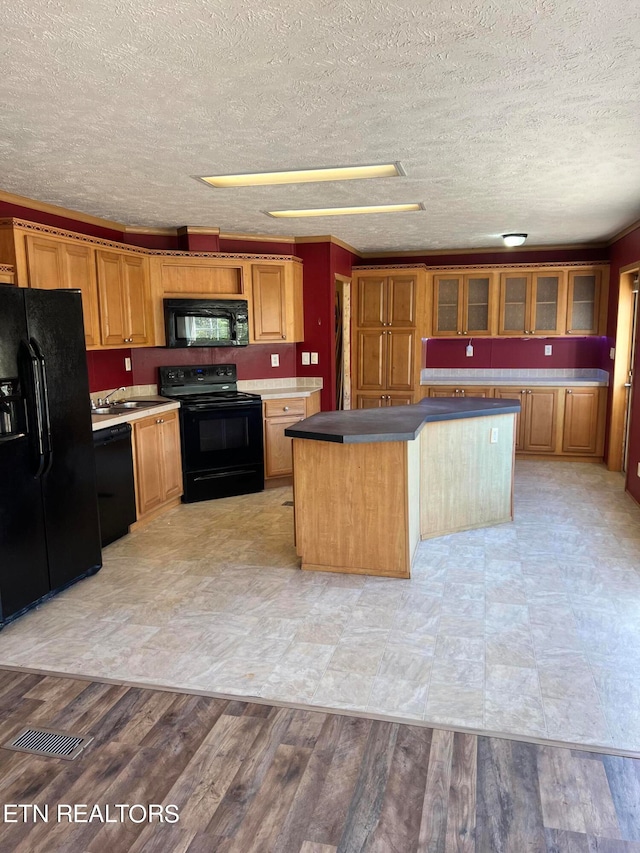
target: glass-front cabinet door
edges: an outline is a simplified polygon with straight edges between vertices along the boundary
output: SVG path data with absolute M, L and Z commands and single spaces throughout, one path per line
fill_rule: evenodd
M 566 289 L 564 285 L 564 279 L 561 273 L 551 272 L 539 273 L 532 274 L 532 282 L 531 315 L 528 332 L 532 334 L 562 334 L 564 330 L 564 310 Z
M 601 272 L 598 270 L 588 271 L 569 271 L 567 312 L 566 325 L 566 334 L 590 335 L 598 333 L 601 285 Z
M 463 323 L 462 334 L 475 336 L 491 334 L 491 280 L 489 276 L 481 276 L 465 275 L 464 288 Z
M 531 286 L 531 273 L 501 273 L 500 293 L 499 334 L 508 335 L 518 335 L 529 334 L 529 314 L 528 305 Z
M 433 336 L 450 336 L 460 334 L 462 322 L 462 300 L 463 276 L 435 276 L 434 281 L 434 313 Z

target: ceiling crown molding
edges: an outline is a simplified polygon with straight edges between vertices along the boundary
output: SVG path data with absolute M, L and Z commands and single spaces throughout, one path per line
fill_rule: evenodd
M 122 223 L 105 219 L 69 209 L 56 205 L 38 201 L 31 198 L 21 196 L 0 190 L 0 201 L 70 219 L 105 228 L 122 232 L 126 231 L 126 226 Z

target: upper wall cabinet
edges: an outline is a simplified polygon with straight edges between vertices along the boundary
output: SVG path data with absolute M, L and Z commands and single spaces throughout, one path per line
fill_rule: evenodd
M 570 270 L 568 276 L 568 294 L 566 324 L 566 334 L 583 335 L 603 334 L 606 318 L 601 317 L 603 313 L 602 286 L 602 270 Z
M 97 250 L 96 253 L 101 335 L 102 344 L 106 346 L 145 346 L 153 345 L 152 320 L 149 285 L 148 260 L 142 255 L 115 251 Z
M 204 257 L 172 256 L 156 256 L 150 259 L 150 276 L 163 295 L 210 298 L 209 297 L 233 298 L 246 293 L 246 278 L 250 277 L 249 264 L 241 260 L 217 259 Z
M 417 279 L 416 274 L 366 275 L 362 274 L 357 281 L 357 325 L 361 328 L 398 327 L 414 327 L 416 323 Z
M 255 263 L 251 265 L 253 334 L 251 342 L 295 342 L 304 340 L 302 277 L 302 264 L 296 260 L 280 263 Z
M 566 316 L 566 278 L 562 271 L 546 270 L 538 272 L 525 272 L 521 271 L 502 273 L 500 279 L 499 335 L 563 335 Z
M 494 275 L 480 272 L 471 274 L 457 274 L 435 275 L 433 283 L 434 291 L 433 300 L 434 312 L 432 336 L 470 335 L 483 336 L 495 334 L 496 330 L 495 313 L 496 300 L 495 296 Z
M 27 234 L 25 238 L 29 286 L 34 288 L 49 289 L 67 288 L 81 290 L 86 347 L 94 347 L 100 344 L 98 305 L 96 280 L 95 249 L 89 245 L 61 238 Z

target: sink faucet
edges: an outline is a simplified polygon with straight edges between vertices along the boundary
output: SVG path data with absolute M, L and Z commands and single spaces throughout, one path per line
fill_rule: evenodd
M 127 386 L 121 386 L 115 389 L 111 392 L 107 394 L 104 398 L 97 398 L 97 407 L 103 406 L 107 404 L 110 397 L 115 393 L 119 391 L 125 391 Z

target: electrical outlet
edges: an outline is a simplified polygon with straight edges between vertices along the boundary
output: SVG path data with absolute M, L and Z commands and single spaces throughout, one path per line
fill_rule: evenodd
M 311 355 L 311 364 L 313 365 L 317 365 L 318 363 L 318 353 L 316 352 L 311 352 L 310 357 Z
M 125 371 L 129 372 L 133 369 L 132 368 L 131 358 L 127 357 L 125 357 L 124 362 L 125 367 Z
M 491 428 L 490 435 L 490 443 L 494 444 L 498 443 L 498 432 L 499 432 L 498 428 Z
M 615 359 L 615 348 L 613 347 L 611 347 L 609 353 L 610 360 L 614 361 L 613 360 Z
M 638 463 L 637 470 L 637 476 L 640 477 L 640 463 Z
M 308 352 L 303 352 L 301 355 L 301 361 L 302 365 L 307 365 L 307 367 L 310 363 L 310 353 Z
M 275 367 L 279 367 L 279 354 L 271 354 L 271 366 L 275 368 Z
M 469 344 L 466 348 L 466 356 L 468 357 L 472 357 L 474 353 L 474 350 L 473 345 Z
M 544 355 L 547 356 L 551 356 L 552 354 L 552 345 L 545 345 L 544 350 Z

